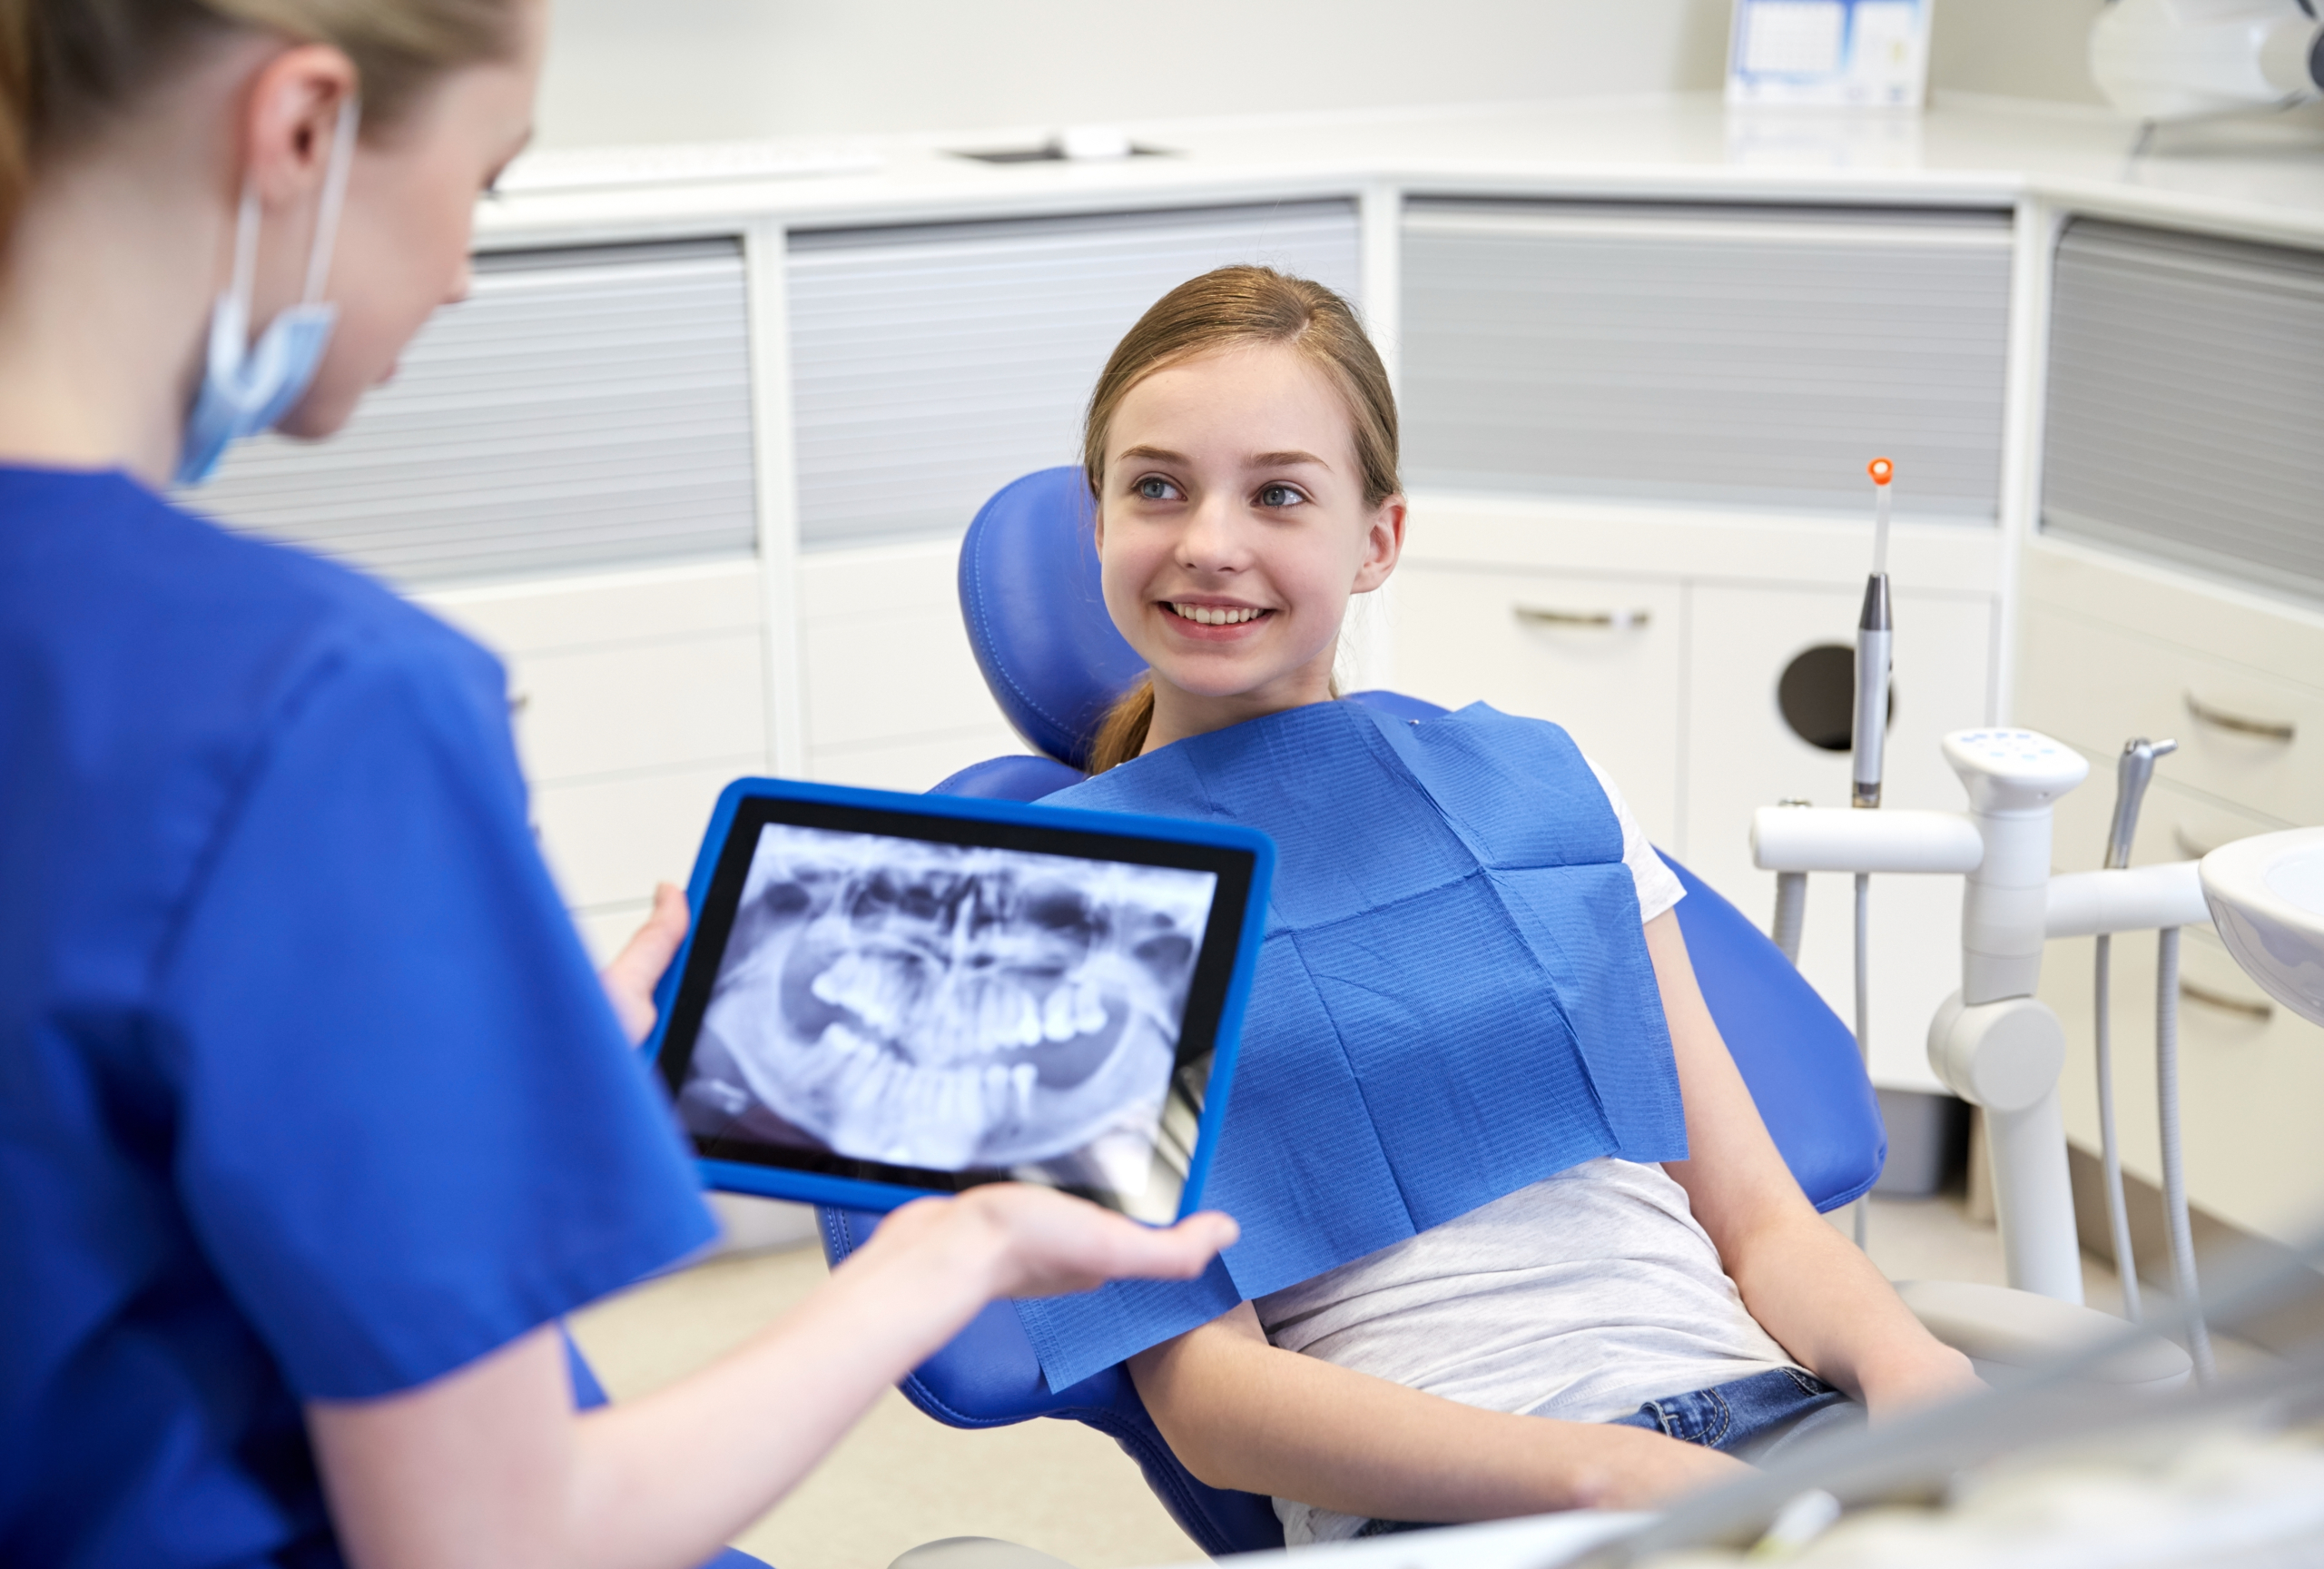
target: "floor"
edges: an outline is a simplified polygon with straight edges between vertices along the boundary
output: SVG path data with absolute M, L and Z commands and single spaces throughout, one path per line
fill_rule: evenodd
M 916 1544 L 950 1535 L 993 1535 L 1039 1549 L 1082 1569 L 1116 1569 L 1180 1562 L 1200 1556 L 1147 1492 L 1134 1465 L 1106 1438 L 1078 1425 L 1046 1420 L 979 1433 L 950 1429 L 924 1417 L 891 1392 L 804 1485 L 737 1539 L 737 1544 L 782 1569 L 881 1569 Z M 826 1272 L 818 1248 L 803 1248 L 723 1257 L 633 1290 L 582 1315 L 573 1327 L 590 1361 L 616 1399 L 641 1395 L 714 1359 L 811 1292 Z M 1966 1219 L 1957 1198 L 1873 1201 L 1867 1250 L 1890 1278 L 2003 1282 L 1998 1234 Z M 2118 1284 L 2105 1265 L 2084 1257 L 2085 1288 L 2091 1306 L 2118 1308 Z M 2255 1353 L 2227 1344 L 2219 1352 L 2223 1367 Z

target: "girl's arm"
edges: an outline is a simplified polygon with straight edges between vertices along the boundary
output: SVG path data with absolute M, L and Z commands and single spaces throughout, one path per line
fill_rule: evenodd
M 1432 1524 L 1462 1523 L 1578 1507 L 1639 1508 L 1742 1473 L 1739 1461 L 1640 1428 L 1544 1419 L 1475 1408 L 1270 1345 L 1249 1302 L 1216 1320 L 1133 1357 L 1128 1365 L 1139 1394 L 1179 1461 L 1206 1485 L 1293 1499 L 1349 1515 Z
M 603 1569 L 683 1569 L 700 1563 L 788 1492 L 887 1387 L 945 1343 L 993 1297 L 1078 1291 L 1115 1277 L 1191 1278 L 1235 1232 L 1225 1217 L 1203 1214 L 1160 1232 L 1053 1191 L 999 1185 L 898 1209 L 808 1302 L 718 1364 L 652 1396 L 576 1415 L 561 1342 L 544 1328 L 419 1388 L 369 1401 L 310 1403 L 306 1414 L 342 1547 L 354 1569 L 517 1569 L 535 1564 Z
M 1684 1101 L 1689 1158 L 1669 1165 L 1754 1317 L 1798 1362 L 1865 1403 L 1876 1419 L 1904 1406 L 1979 1387 L 1967 1358 L 1934 1340 L 1866 1257 L 1814 1211 L 1784 1163 L 1702 998 L 1675 913 L 1667 912 L 1646 924 L 1645 933 L 1669 1027 Z

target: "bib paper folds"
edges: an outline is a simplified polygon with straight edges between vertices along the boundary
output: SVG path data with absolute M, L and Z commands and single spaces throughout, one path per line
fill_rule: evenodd
M 1089 1293 L 1017 1304 L 1051 1390 L 1059 1390 L 1229 1309 L 1398 1242 L 1586 1159 L 1609 1155 L 1642 1162 L 1683 1159 L 1687 1143 L 1675 1066 L 1618 823 L 1591 771 L 1561 728 L 1476 706 L 1418 725 L 1338 701 L 1288 711 L 1177 743 L 1049 797 L 1049 804 L 1237 823 L 1272 834 L 1280 854 L 1223 1136 L 1203 1202 L 1237 1219 L 1242 1238 L 1194 1282 L 1120 1281 Z

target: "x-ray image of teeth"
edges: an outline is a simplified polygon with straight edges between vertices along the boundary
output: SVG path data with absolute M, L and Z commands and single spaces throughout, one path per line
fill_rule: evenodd
M 1216 885 L 1214 873 L 775 824 L 762 829 L 680 1103 L 694 1131 L 721 1136 L 778 1120 L 777 1141 L 795 1141 L 793 1131 L 849 1158 L 939 1170 L 1005 1170 L 1072 1157 L 1115 1190 L 1132 1195 L 1143 1180 L 1171 1079 L 1187 993 Z

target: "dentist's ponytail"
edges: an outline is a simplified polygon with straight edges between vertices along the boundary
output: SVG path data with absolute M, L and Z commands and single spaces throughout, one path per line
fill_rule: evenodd
M 1400 491 L 1397 410 L 1387 372 L 1354 311 L 1344 298 L 1323 285 L 1258 265 L 1223 266 L 1174 288 L 1145 313 L 1112 352 L 1095 386 L 1085 421 L 1083 465 L 1092 497 L 1100 508 L 1104 505 L 1106 453 L 1112 419 L 1128 391 L 1155 372 L 1201 355 L 1240 347 L 1283 345 L 1295 349 L 1318 369 L 1339 393 L 1352 422 L 1352 444 L 1364 481 L 1364 506 L 1374 508 Z M 1152 679 L 1143 675 L 1111 706 L 1090 738 L 1088 771 L 1098 774 L 1140 755 L 1149 733 L 1155 706 Z
M 205 45 L 251 32 L 338 47 L 350 58 L 359 78 L 365 137 L 390 129 L 424 87 L 447 69 L 504 56 L 516 43 L 519 0 L 0 0 L 0 242 L 11 232 L 44 162 L 103 133 Z

